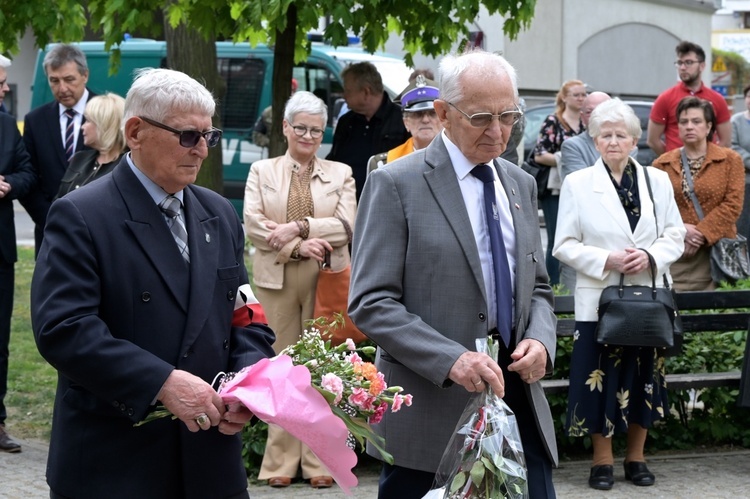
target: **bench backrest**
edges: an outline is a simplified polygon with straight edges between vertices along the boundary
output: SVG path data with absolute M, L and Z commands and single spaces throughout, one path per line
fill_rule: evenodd
M 750 309 L 750 290 L 733 290 L 727 291 L 676 292 L 677 305 L 681 315 L 684 331 L 689 332 L 720 331 L 734 331 L 747 330 L 750 319 L 750 311 L 739 311 L 731 309 Z M 574 331 L 574 297 L 570 295 L 555 297 L 555 312 L 558 317 L 557 336 L 572 336 Z M 559 317 L 567 314 L 571 317 Z

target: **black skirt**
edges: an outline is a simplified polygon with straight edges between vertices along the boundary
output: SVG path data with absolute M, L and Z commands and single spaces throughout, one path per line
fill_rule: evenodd
M 567 434 L 574 437 L 592 434 L 601 434 L 606 437 L 626 432 L 629 424 L 634 423 L 646 428 L 651 427 L 653 422 L 663 418 L 668 408 L 663 349 L 640 347 L 617 347 L 599 345 L 596 340 L 596 322 L 576 322 L 571 366 L 566 427 Z

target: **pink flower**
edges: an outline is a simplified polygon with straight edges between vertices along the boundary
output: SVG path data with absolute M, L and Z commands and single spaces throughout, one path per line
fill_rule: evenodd
M 392 412 L 398 412 L 401 408 L 403 401 L 404 397 L 397 393 L 394 397 L 392 407 Z
M 337 375 L 332 373 L 329 373 L 322 376 L 322 380 L 321 384 L 323 389 L 335 394 L 336 396 L 334 400 L 333 405 L 338 405 L 342 398 L 343 392 L 343 382 Z
M 349 351 L 353 351 L 356 349 L 356 345 L 355 344 L 351 338 L 347 338 L 346 341 L 346 346 Z
M 392 408 L 392 412 L 397 412 L 401 409 L 402 405 L 411 406 L 412 402 L 412 395 L 409 394 L 405 395 L 396 394 L 393 401 Z
M 368 412 L 373 411 L 375 408 L 374 404 L 375 398 L 370 396 L 366 390 L 358 387 L 352 390 L 352 394 L 348 398 L 348 403 L 353 406 L 363 411 Z
M 359 364 L 363 362 L 362 358 L 358 355 L 359 354 L 355 352 L 351 354 L 347 356 L 346 355 L 346 360 L 353 364 Z
M 374 413 L 370 416 L 369 421 L 370 424 L 376 424 L 381 421 L 383 416 L 386 411 L 388 406 L 387 402 L 381 402 L 381 404 L 376 408 Z

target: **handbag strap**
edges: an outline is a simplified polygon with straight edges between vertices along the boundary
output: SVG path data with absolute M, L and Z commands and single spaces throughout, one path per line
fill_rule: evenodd
M 701 206 L 698 200 L 694 190 L 693 178 L 690 169 L 686 153 L 683 146 L 681 149 L 681 159 L 682 167 L 689 190 L 690 196 L 699 219 L 700 220 L 704 219 L 704 214 Z
M 636 248 L 642 251 L 646 254 L 649 260 L 650 272 L 652 283 L 652 298 L 656 299 L 657 291 L 655 281 L 655 272 L 656 270 L 655 261 L 652 255 L 646 250 L 642 248 Z M 624 274 L 621 273 L 620 281 L 619 286 L 619 293 L 622 298 L 624 291 Z M 666 285 L 666 276 L 664 276 L 665 282 Z
M 648 172 L 648 166 L 642 166 L 643 170 L 647 188 L 650 197 L 652 201 L 652 206 L 654 217 L 656 229 L 656 233 L 657 239 L 660 237 L 658 227 L 658 220 L 655 205 L 655 200 L 652 189 L 650 179 Z M 650 253 L 646 250 L 642 249 L 647 255 L 649 259 L 651 267 L 652 278 L 654 277 L 655 267 L 655 261 Z M 666 273 L 663 273 L 663 280 L 665 289 L 670 289 L 669 283 L 666 277 Z
M 344 228 L 347 235 L 349 245 L 352 241 L 353 237 L 353 232 L 350 225 L 348 221 L 342 217 L 336 217 L 342 224 Z

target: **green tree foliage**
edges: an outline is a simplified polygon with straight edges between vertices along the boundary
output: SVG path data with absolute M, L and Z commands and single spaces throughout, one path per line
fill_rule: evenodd
M 126 32 L 136 32 L 159 37 L 164 29 L 157 18 L 157 12 L 164 12 L 166 21 L 173 29 L 183 25 L 210 44 L 219 38 L 254 44 L 265 42 L 278 49 L 274 71 L 273 125 L 271 155 L 283 153 L 281 130 L 283 105 L 290 95 L 290 80 L 294 63 L 305 59 L 311 48 L 305 34 L 317 29 L 321 18 L 328 20 L 323 37 L 334 46 L 347 45 L 347 33 L 359 35 L 366 50 L 372 52 L 383 46 L 392 31 L 403 39 L 407 63 L 412 63 L 411 54 L 418 52 L 432 56 L 438 56 L 448 52 L 457 40 L 465 39 L 470 25 L 478 16 L 481 8 L 490 14 L 500 14 L 506 18 L 501 29 L 511 38 L 515 38 L 522 28 L 529 27 L 537 0 L 206 0 L 172 0 L 166 3 L 161 0 L 89 0 L 86 8 L 74 0 L 0 0 L 0 51 L 17 52 L 17 37 L 31 27 L 40 47 L 51 40 L 76 41 L 81 39 L 89 17 L 88 28 L 100 32 L 107 48 L 114 48 L 112 63 L 116 69 L 119 55 L 116 48 Z M 180 52 L 190 53 L 191 45 L 179 47 Z

